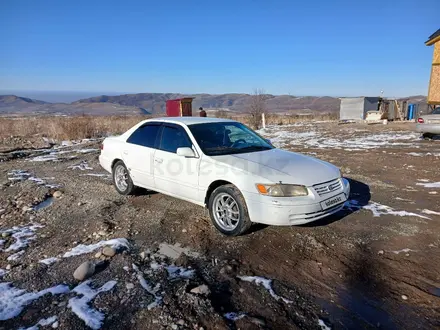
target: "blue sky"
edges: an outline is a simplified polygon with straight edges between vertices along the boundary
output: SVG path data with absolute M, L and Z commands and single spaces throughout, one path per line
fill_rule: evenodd
M 0 36 L 2 43 L 0 54 L 0 89 L 103 92 L 250 93 L 256 87 L 273 94 L 349 96 L 356 95 L 378 95 L 383 88 L 386 96 L 401 96 L 427 93 L 433 48 L 423 45 L 429 35 L 439 28 L 440 0 L 371 0 L 367 1 L 337 0 L 280 1 L 276 0 L 170 1 L 117 1 L 3 0 L 0 5 Z

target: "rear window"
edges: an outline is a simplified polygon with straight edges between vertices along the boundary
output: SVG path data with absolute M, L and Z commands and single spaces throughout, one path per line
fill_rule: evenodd
M 156 144 L 157 137 L 160 130 L 161 126 L 157 124 L 148 124 L 138 128 L 135 132 L 134 131 L 127 140 L 127 144 L 128 143 L 134 144 L 146 147 L 155 148 Z
M 432 113 L 433 114 L 440 114 L 440 107 L 439 107 L 435 109 Z

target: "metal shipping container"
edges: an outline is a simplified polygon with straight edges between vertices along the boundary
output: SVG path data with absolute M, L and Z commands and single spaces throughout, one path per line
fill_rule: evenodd
M 341 98 L 340 111 L 340 120 L 364 120 L 368 111 L 374 110 L 378 110 L 379 97 L 355 97 L 353 98 Z

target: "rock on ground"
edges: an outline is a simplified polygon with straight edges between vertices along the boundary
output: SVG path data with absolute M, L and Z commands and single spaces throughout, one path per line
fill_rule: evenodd
M 92 276 L 94 276 L 93 275 L 95 271 L 95 265 L 93 262 L 87 261 L 83 263 L 75 270 L 73 275 L 76 280 L 82 281 Z

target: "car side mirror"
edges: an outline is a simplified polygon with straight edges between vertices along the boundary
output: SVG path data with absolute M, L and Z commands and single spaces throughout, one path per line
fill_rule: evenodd
M 178 147 L 176 152 L 178 156 L 188 157 L 192 158 L 196 156 L 194 150 L 188 147 L 180 147 L 179 149 Z

